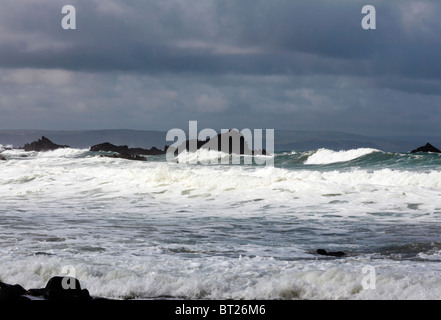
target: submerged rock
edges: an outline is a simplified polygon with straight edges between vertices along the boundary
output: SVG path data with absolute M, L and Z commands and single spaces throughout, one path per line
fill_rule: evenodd
M 428 143 L 424 146 L 423 146 L 411 151 L 411 153 L 424 152 L 430 152 L 437 153 L 441 153 L 441 150 L 438 149 L 429 143 Z
M 70 148 L 69 146 L 65 145 L 59 145 L 54 143 L 50 140 L 47 138 L 43 136 L 42 138 L 29 144 L 24 144 L 26 145 L 22 148 L 26 151 L 38 151 L 36 152 L 45 151 L 49 151 L 58 149 L 63 148 Z
M 5 158 L 4 157 L 0 155 L 0 161 L 4 161 L 7 159 Z
M 318 254 L 328 256 L 332 256 L 339 257 L 347 255 L 343 252 L 342 251 L 328 252 L 326 250 L 322 249 L 319 249 L 315 252 Z
M 129 160 L 146 161 L 147 161 L 147 158 L 142 156 L 136 155 L 132 155 L 125 153 L 118 153 L 120 154 L 106 155 L 101 155 L 101 157 L 118 158 L 126 159 Z

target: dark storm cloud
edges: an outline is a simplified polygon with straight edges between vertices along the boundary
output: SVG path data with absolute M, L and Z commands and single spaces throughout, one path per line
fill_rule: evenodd
M 2 21 L 2 33 L 18 34 L 18 40 L 1 41 L 0 63 L 2 67 L 15 67 L 59 68 L 72 70 L 109 71 L 115 70 L 149 72 L 189 72 L 215 74 L 227 73 L 246 74 L 316 74 L 383 75 L 387 74 L 421 78 L 441 78 L 439 54 L 441 47 L 436 35 L 440 29 L 439 14 L 441 5 L 429 1 L 430 11 L 421 14 L 430 14 L 422 22 L 427 30 L 421 32 L 419 24 L 414 29 L 403 20 L 407 3 L 411 9 L 411 1 L 376 1 L 378 30 L 365 31 L 361 27 L 363 1 L 288 1 L 284 0 L 262 1 L 251 0 L 233 1 L 205 1 L 106 1 L 76 1 L 72 3 L 77 9 L 77 30 L 66 31 L 60 28 L 62 1 L 8 1 L 2 7 L 3 15 L 8 15 L 8 10 L 17 14 L 13 21 Z
M 441 42 L 439 36 L 441 29 L 441 1 L 384 0 L 369 1 L 376 9 L 377 30 L 363 30 L 361 9 L 367 1 L 345 0 L 162 0 L 158 1 L 88 0 L 3 0 L 0 12 L 0 126 L 52 129 L 111 128 L 164 129 L 187 126 L 189 120 L 200 120 L 201 126 L 217 128 L 253 127 L 313 130 L 343 130 L 362 133 L 409 133 L 421 130 L 437 134 L 441 89 Z M 68 3 L 76 7 L 77 30 L 63 30 L 61 26 L 61 8 Z

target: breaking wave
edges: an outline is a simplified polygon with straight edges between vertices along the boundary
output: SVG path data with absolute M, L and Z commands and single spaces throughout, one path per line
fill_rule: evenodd
M 335 151 L 323 148 L 321 148 L 307 158 L 307 160 L 303 163 L 308 165 L 315 164 L 327 164 L 350 161 L 372 153 L 381 152 L 383 151 L 371 148 L 360 148 L 348 150 Z

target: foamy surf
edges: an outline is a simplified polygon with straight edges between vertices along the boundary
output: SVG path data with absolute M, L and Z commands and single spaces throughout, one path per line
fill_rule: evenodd
M 440 158 L 433 155 L 382 154 L 375 150 L 353 150 L 345 154 L 334 152 L 332 160 L 362 157 L 363 167 L 354 167 L 350 159 L 335 166 L 312 166 L 303 164 L 305 157 L 313 157 L 317 152 L 279 154 L 275 156 L 275 166 L 241 165 L 210 165 L 167 162 L 164 157 L 145 162 L 108 158 L 84 149 L 61 149 L 46 153 L 27 153 L 22 150 L 4 150 L 8 161 L 2 161 L 0 171 L 0 281 L 20 284 L 28 288 L 44 286 L 49 278 L 60 273 L 64 266 L 73 266 L 79 279 L 92 295 L 121 299 L 146 299 L 165 296 L 178 299 L 432 299 L 441 295 L 440 283 L 435 278 L 439 271 L 437 264 L 440 258 L 439 224 L 441 183 Z M 365 288 L 363 268 L 376 271 L 376 289 Z M 336 258 L 316 255 L 317 248 L 347 252 L 346 257 Z M 200 159 L 211 160 L 231 156 L 202 151 L 197 155 Z M 380 157 L 368 156 L 377 152 Z
M 376 149 L 370 148 L 360 148 L 348 150 L 335 151 L 327 149 L 322 148 L 317 150 L 317 151 L 308 157 L 304 164 L 313 165 L 324 164 L 328 164 L 342 162 L 350 161 L 375 152 L 382 152 Z
M 178 163 L 199 164 L 197 163 L 204 164 L 212 164 L 229 163 L 233 158 L 237 158 L 241 156 L 236 155 L 232 155 L 219 151 L 213 150 L 199 149 L 194 152 L 184 151 L 179 154 L 176 158 Z
M 273 165 L 274 155 L 260 155 L 234 154 L 236 153 L 229 154 L 224 152 L 213 150 L 199 149 L 194 152 L 184 151 L 180 153 L 177 157 L 173 159 L 176 163 L 185 164 L 219 165 L 237 165 L 241 164 L 250 165 L 256 164 L 261 165 Z
M 4 151 L 4 150 L 13 148 L 13 147 L 12 145 L 8 145 L 4 146 L 1 144 L 0 145 L 0 152 Z
M 51 275 L 59 274 L 61 269 L 68 264 L 75 267 L 75 276 L 81 280 L 82 286 L 88 288 L 91 295 L 117 299 L 151 299 L 168 297 L 168 299 L 218 299 L 251 300 L 259 299 L 294 300 L 302 299 L 307 300 L 392 300 L 399 299 L 426 300 L 438 300 L 441 293 L 441 281 L 436 270 L 421 270 L 421 263 L 409 261 L 382 261 L 378 259 L 360 258 L 350 258 L 337 260 L 307 260 L 291 262 L 262 257 L 236 257 L 227 259 L 220 257 L 194 258 L 188 259 L 184 257 L 153 254 L 153 253 L 134 256 L 127 255 L 123 257 L 121 253 L 112 258 L 104 253 L 95 257 L 79 256 L 68 258 L 53 256 L 30 256 L 17 259 L 3 255 L 0 272 L 0 279 L 7 279 L 11 282 L 21 283 L 26 287 L 43 287 Z M 362 268 L 367 266 L 375 271 L 375 287 L 363 287 L 367 275 Z

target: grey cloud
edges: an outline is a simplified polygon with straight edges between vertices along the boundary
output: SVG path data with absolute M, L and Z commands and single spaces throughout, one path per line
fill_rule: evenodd
M 1 43 L 0 65 L 4 67 L 64 68 L 70 70 L 164 72 L 231 73 L 244 74 L 301 74 L 305 73 L 379 75 L 387 73 L 409 77 L 428 78 L 440 78 L 440 63 L 438 57 L 440 42 L 430 36 L 425 38 L 415 37 L 419 30 L 404 30 L 397 1 L 377 1 L 378 31 L 363 31 L 360 25 L 362 1 L 232 1 L 205 1 L 166 1 L 114 1 L 106 3 L 101 1 L 77 1 L 78 29 L 74 31 L 63 31 L 60 26 L 61 14 L 58 10 L 62 2 L 40 1 L 39 10 L 22 11 L 11 28 L 19 24 L 19 33 L 33 32 L 36 36 L 19 43 Z M 16 8 L 28 6 L 28 2 L 7 1 L 3 12 L 21 12 Z M 440 29 L 438 15 L 433 15 L 426 28 L 436 31 Z M 36 46 L 41 42 L 49 44 L 34 51 L 28 51 L 28 47 Z M 237 54 L 231 54 L 215 50 L 222 45 Z M 38 19 L 33 15 L 33 11 L 39 12 Z M 441 5 L 434 5 L 435 9 L 440 11 Z M 204 44 L 192 47 L 192 43 Z M 247 53 L 247 48 L 255 48 Z
M 77 10 L 77 30 L 66 31 L 61 28 L 61 8 L 67 2 L 59 0 L 4 0 L 0 13 L 1 112 L 0 126 L 53 128 L 119 128 L 160 129 L 185 126 L 189 120 L 199 120 L 204 127 L 247 127 L 342 130 L 365 133 L 418 131 L 437 132 L 437 117 L 441 92 L 440 31 L 441 4 L 435 1 L 385 0 L 370 1 L 377 8 L 377 30 L 364 31 L 361 27 L 361 8 L 366 1 L 340 0 L 330 1 L 242 0 L 134 1 L 111 0 L 69 1 Z M 45 77 L 35 74 L 54 70 Z

